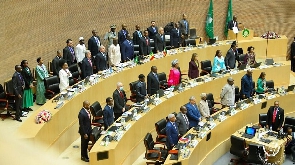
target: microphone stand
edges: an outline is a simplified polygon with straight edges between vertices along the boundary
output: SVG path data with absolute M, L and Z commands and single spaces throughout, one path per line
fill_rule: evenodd
M 267 59 L 268 53 L 268 46 L 269 34 L 269 30 L 267 33 L 267 39 L 266 52 L 266 58 L 265 61 Z

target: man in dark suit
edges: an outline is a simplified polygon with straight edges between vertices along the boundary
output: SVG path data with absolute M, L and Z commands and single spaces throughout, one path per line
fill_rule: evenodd
M 275 101 L 273 106 L 270 107 L 267 113 L 267 124 L 266 126 L 267 128 L 272 127 L 272 130 L 275 131 L 280 131 L 280 129 L 281 129 L 284 122 L 284 108 L 283 110 L 280 106 L 279 108 L 279 102 L 277 101 Z
M 157 68 L 156 66 L 152 66 L 151 69 L 151 70 L 147 77 L 147 92 L 149 96 L 151 96 L 155 94 L 156 94 L 160 87 L 160 85 L 157 72 Z
M 178 128 L 180 136 L 183 136 L 189 129 L 189 121 L 187 115 L 187 110 L 185 106 L 181 106 L 180 108 L 180 112 L 178 113 L 176 117 L 176 121 Z
M 100 38 L 97 34 L 97 31 L 96 30 L 92 30 L 92 32 L 93 36 L 88 40 L 88 48 L 90 51 L 92 55 L 96 55 L 98 52 L 100 45 L 101 45 Z
M 72 66 L 71 65 L 76 63 L 77 62 L 76 59 L 75 53 L 73 45 L 73 41 L 70 39 L 69 39 L 66 41 L 67 45 L 63 50 L 63 60 L 64 58 L 67 62 L 68 66 Z
M 15 71 L 16 71 L 13 75 L 12 80 L 13 86 L 13 90 L 15 97 L 15 110 L 16 108 L 15 120 L 22 122 L 22 120 L 20 118 L 22 114 L 20 113 L 23 111 L 21 111 L 23 103 L 22 104 L 23 99 L 22 99 L 25 86 L 25 82 L 21 74 L 22 70 L 22 67 L 20 65 L 16 65 L 15 67 Z
M 105 47 L 102 45 L 101 45 L 98 53 L 95 57 L 95 64 L 97 71 L 102 71 L 107 69 L 108 68 L 107 65 L 108 58 L 106 53 L 105 51 Z
M 118 42 L 120 46 L 121 46 L 121 45 L 127 38 L 127 34 L 128 34 L 130 33 L 126 30 L 127 26 L 126 24 L 122 24 L 122 28 L 118 33 Z
M 236 52 L 236 45 L 234 44 L 232 44 L 231 47 L 227 52 L 225 59 L 225 65 L 227 68 L 228 69 L 234 69 L 236 65 L 236 54 L 235 56 Z
M 61 68 L 59 62 L 60 64 L 60 61 L 62 57 L 60 50 L 57 51 L 57 55 L 52 61 L 52 66 L 51 64 L 52 68 L 53 75 L 55 75 L 59 76 L 59 72 Z
M 104 129 L 105 130 L 107 130 L 108 127 L 113 124 L 114 120 L 113 102 L 113 99 L 110 97 L 109 96 L 106 100 L 107 105 L 104 107 L 103 112 Z
M 294 40 L 291 45 L 291 57 L 290 55 L 291 59 L 291 71 L 295 72 L 295 38 L 294 36 Z
M 235 16 L 233 16 L 233 20 L 229 21 L 228 24 L 228 30 L 233 30 L 233 27 L 239 28 L 238 27 L 237 17 Z
M 168 150 L 171 150 L 178 142 L 178 138 L 179 134 L 177 126 L 175 122 L 176 120 L 176 118 L 174 114 L 169 114 L 168 116 L 169 122 L 167 122 L 165 130 L 166 130 L 166 137 L 167 135 L 166 141 L 166 145 Z
M 91 119 L 90 112 L 90 104 L 87 100 L 83 102 L 83 107 L 80 111 L 78 115 L 79 123 L 79 133 L 81 137 L 81 160 L 86 161 L 84 162 L 89 162 L 89 158 L 87 153 L 89 138 L 92 129 L 91 126 L 91 122 L 90 117 Z
M 132 42 L 132 40 L 130 34 L 127 34 L 127 38 L 121 45 L 121 61 L 124 62 L 128 61 L 133 59 L 134 53 L 134 46 Z
M 88 76 L 92 75 L 93 73 L 93 63 L 91 57 L 91 52 L 88 50 L 86 50 L 84 59 L 82 60 L 81 73 L 81 78 L 84 79 Z
M 189 23 L 187 19 L 186 20 L 187 16 L 186 14 L 181 15 L 183 16 L 183 20 L 182 18 L 179 22 L 180 26 L 179 29 L 180 27 L 180 31 L 183 35 L 184 34 L 185 39 L 187 39 L 189 35 Z
M 157 53 L 161 52 L 165 49 L 166 45 L 165 39 L 164 30 L 161 26 L 159 29 L 159 33 L 156 34 L 154 40 L 155 45 L 155 49 Z
M 139 46 L 140 52 L 139 51 L 140 55 L 144 55 L 145 56 L 150 54 L 151 50 L 150 42 L 150 38 L 148 37 L 149 33 L 146 29 L 144 32 L 144 38 L 143 36 L 140 40 L 140 42 Z
M 136 30 L 133 34 L 133 44 L 138 45 L 139 45 L 140 41 L 140 38 L 144 37 L 143 36 L 142 32 L 140 31 L 140 27 L 141 26 L 137 25 L 135 26 Z
M 149 38 L 154 39 L 155 35 L 158 33 L 158 29 L 155 25 L 155 21 L 151 21 L 151 26 L 147 28 Z
M 189 122 L 189 126 L 190 128 L 192 127 L 196 127 L 201 120 L 201 115 L 196 104 L 196 100 L 194 96 L 191 96 L 189 100 L 189 104 L 188 102 L 185 106 L 187 110 L 187 114 Z
M 136 100 L 137 102 L 141 102 L 145 100 L 147 98 L 146 85 L 145 80 L 145 76 L 142 74 L 141 74 L 137 77 L 139 78 L 139 82 L 136 85 Z
M 253 83 L 252 76 L 252 70 L 248 69 L 250 70 L 247 70 L 247 73 L 242 77 L 241 82 L 241 90 L 240 92 L 241 96 L 243 99 L 251 97 L 254 93 Z
M 117 89 L 113 92 L 114 106 L 113 111 L 114 109 L 115 120 L 117 120 L 121 115 L 122 117 L 123 111 L 124 113 L 127 109 L 126 104 L 127 100 L 125 92 L 123 89 L 123 84 L 120 82 L 118 82 L 117 85 Z
M 170 42 L 171 48 L 177 48 L 179 47 L 181 43 L 180 44 L 181 37 L 181 33 L 179 27 L 179 23 L 175 23 L 174 28 L 171 30 L 170 35 Z

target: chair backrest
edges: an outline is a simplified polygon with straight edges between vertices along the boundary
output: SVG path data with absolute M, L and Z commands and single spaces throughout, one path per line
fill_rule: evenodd
M 206 71 L 210 73 L 212 69 L 211 61 L 209 60 L 204 60 L 206 61 L 201 61 L 201 69 Z
M 48 90 L 52 91 L 56 94 L 60 93 L 59 83 L 54 84 L 48 85 L 47 91 Z
M 165 131 L 166 126 L 166 122 L 167 123 L 165 119 L 162 119 L 157 122 L 155 124 L 156 131 L 158 135 L 166 135 L 166 129 Z
M 214 98 L 212 93 L 207 93 L 206 98 L 206 99 L 208 103 L 209 108 L 215 107 L 214 106 Z
M 97 101 L 95 101 L 90 107 L 90 109 L 92 116 L 99 117 L 103 115 L 102 108 L 99 102 Z
M 267 123 L 267 114 L 265 113 L 260 113 L 259 116 L 259 123 L 263 129 L 266 125 Z
M 195 46 L 196 44 L 196 40 L 194 39 L 186 39 L 185 41 L 187 46 L 190 45 Z
M 263 146 L 262 145 L 250 144 L 249 145 L 249 153 L 247 158 L 247 162 L 249 163 L 264 164 L 265 153 L 263 149 Z
M 57 84 L 59 84 L 59 79 L 57 75 L 56 75 L 49 77 L 45 78 L 45 88 L 48 89 L 50 85 Z
M 0 99 L 5 99 L 6 97 L 6 95 L 3 87 L 1 83 L 0 86 Z
M 164 72 L 160 72 L 162 73 L 158 73 L 158 78 L 160 83 L 163 82 L 167 82 L 167 80 L 166 73 Z
M 154 143 L 151 133 L 147 133 L 144 139 L 144 143 L 146 148 L 146 151 L 154 149 Z
M 267 80 L 266 83 L 266 87 L 274 89 L 274 81 L 272 80 Z
M 9 94 L 13 94 L 14 92 L 13 84 L 12 79 L 10 79 L 4 82 L 4 86 L 5 92 Z
M 79 71 L 74 71 L 76 72 L 72 72 L 72 77 L 78 79 L 79 79 L 79 75 L 80 77 Z
M 193 29 L 189 29 L 190 39 L 196 39 L 197 37 L 197 33 L 195 28 Z
M 295 118 L 288 116 L 286 116 L 285 119 L 283 129 L 284 132 L 287 132 L 288 127 L 292 128 L 292 131 L 295 131 Z
M 230 153 L 239 157 L 244 157 L 245 150 L 245 146 L 246 144 L 245 140 L 239 137 L 232 135 L 230 139 L 231 140 L 231 144 Z
M 239 57 L 239 63 L 240 61 L 243 65 L 244 64 L 245 56 L 247 55 L 243 54 L 241 54 L 237 57 Z
M 69 86 L 73 86 L 75 83 L 74 79 L 72 78 L 70 79 L 69 80 Z
M 130 97 L 131 101 L 136 102 L 136 94 L 137 96 L 136 86 L 139 81 L 138 80 L 130 83 L 129 84 L 129 85 L 131 93 Z
M 49 72 L 53 72 L 52 67 L 52 61 L 49 61 L 48 64 L 48 70 Z
M 101 134 L 102 131 L 97 127 L 94 127 L 92 130 L 91 135 L 92 135 L 94 139 L 94 143 L 95 142 L 100 138 Z M 94 145 L 93 143 L 92 145 Z
M 69 68 L 68 68 L 71 73 L 73 73 L 77 71 L 78 71 L 78 67 L 77 64 L 72 64 L 74 65 L 69 66 Z

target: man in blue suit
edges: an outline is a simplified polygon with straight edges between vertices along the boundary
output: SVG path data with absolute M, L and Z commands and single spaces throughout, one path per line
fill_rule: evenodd
M 127 62 L 125 61 L 131 60 L 133 59 L 134 51 L 134 46 L 132 42 L 132 40 L 130 34 L 127 34 L 127 39 L 120 45 L 121 47 L 121 61 L 123 62 Z
M 136 87 L 136 102 L 140 102 L 144 101 L 147 97 L 146 86 L 145 80 L 145 76 L 142 74 L 141 74 L 137 77 L 139 78 L 139 82 L 137 83 L 135 89 Z
M 252 70 L 248 69 L 250 70 L 247 70 L 247 73 L 242 77 L 241 82 L 241 89 L 240 93 L 243 99 L 248 98 L 252 96 L 254 91 L 252 77 Z
M 113 99 L 110 97 L 109 96 L 106 100 L 107 105 L 104 107 L 103 112 L 104 130 L 105 129 L 106 131 L 108 127 L 113 124 L 114 120 L 113 104 Z
M 166 143 L 167 149 L 170 150 L 178 143 L 178 138 L 179 134 L 177 126 L 175 122 L 176 120 L 176 118 L 174 114 L 169 114 L 168 116 L 169 122 L 167 122 L 166 126 L 165 130 L 166 128 L 166 134 L 167 138 Z
M 196 104 L 196 100 L 194 96 L 191 96 L 189 100 L 189 104 L 188 102 L 185 106 L 187 109 L 187 115 L 189 122 L 189 126 L 190 128 L 195 127 L 196 127 L 201 120 L 201 115 L 198 109 Z
M 78 116 L 79 122 L 79 133 L 81 137 L 81 160 L 86 161 L 84 162 L 89 162 L 89 158 L 87 153 L 89 138 L 92 129 L 91 126 L 91 122 L 90 117 L 91 119 L 90 112 L 90 104 L 87 100 L 83 102 L 83 107 L 80 111 Z
M 118 33 L 118 42 L 120 46 L 121 46 L 121 45 L 127 38 L 127 34 L 128 34 L 130 33 L 126 30 L 127 26 L 126 24 L 122 24 L 122 28 Z
M 105 48 L 103 45 L 101 45 L 99 51 L 97 55 L 96 53 L 95 60 L 95 64 L 97 71 L 102 71 L 108 69 L 107 63 L 108 61 L 108 57 L 106 53 Z

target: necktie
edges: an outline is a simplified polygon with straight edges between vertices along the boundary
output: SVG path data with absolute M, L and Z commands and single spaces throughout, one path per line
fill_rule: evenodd
M 183 114 L 184 119 L 187 125 L 189 125 L 189 122 L 187 117 L 186 114 Z
M 90 112 L 89 114 L 88 110 L 85 109 L 89 118 L 90 120 Z
M 161 37 L 162 41 L 164 41 L 164 38 L 162 34 Z
M 21 74 L 18 73 L 18 75 L 22 83 L 23 86 L 24 84 L 24 80 Z
M 154 73 L 154 75 L 157 80 L 158 81 L 159 81 L 158 77 L 156 73 Z
M 123 98 L 124 98 L 123 92 L 118 92 L 120 93 L 120 97 Z
M 188 28 L 187 27 L 187 21 L 185 19 L 184 21 L 186 32 Z
M 277 109 L 276 107 L 273 113 L 273 117 L 272 121 L 274 124 L 275 120 L 277 113 Z
M 99 47 L 100 43 L 100 42 L 97 37 L 94 37 L 96 42 Z
M 72 62 L 74 62 L 75 58 L 75 53 L 72 47 L 69 47 L 69 49 L 72 55 Z
M 153 29 L 154 33 L 156 33 L 156 28 L 154 26 Z
M 141 39 L 142 35 L 140 31 L 138 31 L 138 34 Z
M 92 68 L 92 63 L 90 59 L 88 59 L 89 64 L 90 62 L 90 64 Z
M 146 44 L 149 45 L 148 40 L 146 37 Z

